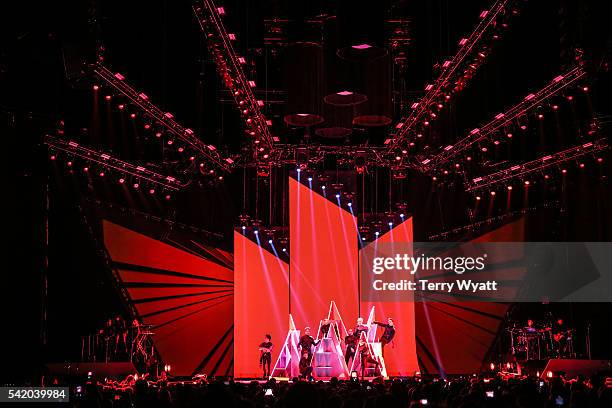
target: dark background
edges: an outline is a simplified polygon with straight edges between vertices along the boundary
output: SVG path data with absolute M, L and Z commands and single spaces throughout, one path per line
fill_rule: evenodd
M 89 145 L 110 150 L 127 159 L 146 163 L 168 157 L 166 152 L 129 126 L 118 134 L 107 129 L 108 116 L 95 116 L 91 82 L 80 70 L 81 63 L 93 59 L 97 44 L 104 43 L 107 66 L 124 74 L 135 87 L 147 93 L 156 104 L 173 112 L 180 122 L 194 129 L 204 140 L 238 154 L 244 140 L 233 104 L 220 103 L 221 89 L 188 1 L 18 2 L 12 12 L 3 12 L 0 57 L 0 129 L 5 144 L 7 221 L 3 290 L 5 322 L 10 374 L 16 378 L 29 378 L 46 361 L 72 360 L 78 356 L 78 337 L 98 326 L 109 314 L 126 313 L 111 284 L 94 238 L 100 213 L 85 197 L 96 198 L 224 234 L 227 238 L 214 244 L 231 249 L 231 231 L 243 211 L 269 225 L 287 225 L 285 198 L 288 168 L 274 170 L 272 181 L 257 178 L 253 171 L 237 170 L 218 186 L 196 177 L 189 189 L 167 201 L 128 192 L 109 182 L 94 181 L 68 172 L 59 160 L 51 164 L 40 137 L 55 130 L 60 119 L 65 122 L 66 134 Z M 594 115 L 600 117 L 600 134 L 608 135 L 610 80 L 606 58 L 611 44 L 603 1 L 528 1 L 466 91 L 462 93 L 434 126 L 430 140 L 436 144 L 453 140 L 545 84 L 571 64 L 574 47 L 582 48 L 590 75 L 592 92 L 576 101 L 576 115 L 562 114 L 555 124 L 547 119 L 547 129 L 563 128 L 561 134 L 537 129 L 508 153 L 513 160 L 527 160 L 545 152 L 552 152 L 586 141 L 579 124 Z M 456 2 L 451 0 L 382 2 L 349 1 L 315 2 L 311 1 L 225 1 L 228 26 L 238 34 L 240 52 L 254 56 L 263 46 L 263 17 L 277 16 L 294 20 L 288 39 L 299 40 L 306 34 L 299 21 L 326 11 L 339 17 L 334 39 L 339 46 L 362 37 L 382 46 L 384 18 L 401 15 L 411 19 L 411 41 L 405 84 L 407 103 L 422 92 L 423 84 L 433 77 L 432 65 L 455 52 L 458 39 L 470 32 L 488 1 Z M 492 211 L 473 214 L 473 197 L 464 193 L 458 183 L 451 187 L 433 186 L 430 179 L 411 172 L 405 180 L 392 182 L 386 169 L 374 169 L 357 183 L 361 213 L 382 212 L 402 201 L 415 217 L 415 240 L 427 240 L 429 236 L 493 215 L 519 210 L 526 205 L 518 193 L 509 207 L 498 203 Z M 585 172 L 571 171 L 565 182 L 557 181 L 550 186 L 531 189 L 529 207 L 553 201 L 557 204 L 541 208 L 530 216 L 528 240 L 605 241 L 610 240 L 609 170 L 589 162 Z M 584 326 L 586 320 L 604 319 L 608 305 L 561 305 L 557 306 L 574 324 Z M 285 87 L 278 63 L 257 59 L 257 82 L 275 90 Z M 285 136 L 281 109 L 268 112 L 281 139 Z M 602 336 L 595 336 L 600 357 L 610 356 Z M 516 312 L 520 318 L 541 313 L 541 306 Z M 44 297 L 45 255 L 48 255 L 48 297 Z M 320 170 L 335 174 L 337 165 L 326 162 Z M 49 228 L 48 249 L 44 238 L 46 217 Z M 501 152 L 489 160 L 506 159 Z

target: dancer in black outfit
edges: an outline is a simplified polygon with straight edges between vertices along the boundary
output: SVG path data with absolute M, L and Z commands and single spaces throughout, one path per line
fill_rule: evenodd
M 312 345 L 317 346 L 319 342 L 314 339 L 310 334 L 310 327 L 306 327 L 304 330 L 304 335 L 302 335 L 298 344 L 301 354 L 308 351 L 308 357 L 310 361 L 312 354 Z
M 271 375 L 270 369 L 271 361 L 271 354 L 273 346 L 271 339 L 271 334 L 266 334 L 263 342 L 259 344 L 260 357 L 259 362 L 260 366 L 262 366 L 263 370 L 263 378 L 265 379 Z
M 380 338 L 381 347 L 381 351 L 384 355 L 384 347 L 392 341 L 395 335 L 396 331 L 393 320 L 390 318 L 387 319 L 387 324 L 380 322 L 373 322 L 376 324 L 384 328 L 384 332 Z
M 349 362 L 355 356 L 358 339 L 354 334 L 353 329 L 348 329 L 348 334 L 345 338 L 345 343 L 346 347 L 345 354 L 345 361 L 348 368 Z

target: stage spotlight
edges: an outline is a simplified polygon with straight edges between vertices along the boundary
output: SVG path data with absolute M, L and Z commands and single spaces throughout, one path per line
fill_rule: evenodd
M 93 90 L 95 91 L 99 90 L 99 85 L 95 84 L 97 85 L 93 85 Z
M 105 98 L 106 101 L 110 101 L 111 99 L 111 95 L 106 95 Z
M 68 161 L 67 164 L 68 167 L 72 167 L 73 163 L 72 161 Z
M 88 167 L 84 167 L 83 170 L 84 172 L 88 172 L 89 170 L 89 168 Z
M 512 186 L 507 186 L 507 188 L 510 192 L 513 188 Z
M 364 237 L 362 237 L 361 240 L 364 241 L 367 239 Z
M 377 230 L 375 233 L 376 236 L 379 236 L 380 234 L 379 230 L 378 232 Z
M 308 177 L 308 181 L 311 182 L 312 182 L 312 177 Z
M 241 227 L 243 231 L 246 230 L 246 226 L 242 225 L 244 226 Z
M 393 222 L 388 222 L 389 227 L 393 227 Z
M 273 244 L 273 240 L 271 239 L 269 240 L 268 241 L 269 244 Z
M 282 248 L 282 251 L 285 252 L 288 250 L 286 248 Z
M 598 159 L 597 157 L 597 162 L 600 163 L 604 162 L 603 161 L 603 160 L 600 156 Z
M 405 216 L 406 215 L 402 213 L 398 216 L 401 216 L 399 217 L 403 219 Z
M 352 207 L 352 203 L 350 202 L 346 205 L 348 205 L 348 207 Z
M 525 186 L 529 186 L 530 185 L 530 181 L 527 180 L 524 182 Z
M 150 189 L 149 192 L 150 194 L 154 194 L 155 192 L 155 190 L 154 189 Z
M 562 169 L 562 174 L 566 174 L 567 172 L 567 170 L 566 169 Z
M 326 189 L 326 186 L 323 186 L 321 187 L 323 191 L 324 190 Z
M 547 378 L 553 378 L 553 374 L 554 375 L 552 371 L 548 370 L 546 374 Z
M 580 163 L 579 166 L 580 168 L 584 168 L 585 166 L 585 164 L 584 163 Z
M 254 234 L 257 235 L 258 235 L 259 231 L 258 233 L 258 230 L 254 230 Z
M 481 200 L 481 197 L 480 196 L 476 196 L 476 200 L 479 201 Z
M 56 160 L 56 156 L 55 155 L 51 155 L 50 158 L 51 161 Z
M 138 183 L 134 183 L 133 186 L 135 188 L 139 188 L 139 184 Z
M 340 194 L 336 194 L 335 197 L 339 199 L 340 198 Z
M 104 177 L 105 175 L 105 173 L 104 172 L 100 172 L 99 175 L 100 177 Z
M 300 173 L 301 171 L 301 170 L 299 167 L 296 169 L 297 173 Z
M 120 178 L 119 181 L 120 184 L 122 184 L 126 181 L 125 180 L 124 178 Z
M 495 368 L 495 364 L 494 363 L 490 363 L 490 370 L 492 370 L 492 372 Z
M 496 194 L 496 192 L 495 191 L 491 191 L 490 194 L 491 196 L 495 196 Z
M 131 113 L 130 116 L 130 118 L 134 119 L 136 116 L 136 114 L 135 113 Z
M 168 193 L 165 197 L 166 200 L 170 200 L 171 198 L 171 197 Z

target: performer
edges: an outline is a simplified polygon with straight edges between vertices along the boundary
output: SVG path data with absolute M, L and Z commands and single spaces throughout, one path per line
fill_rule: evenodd
M 553 327 L 553 339 L 555 343 L 555 350 L 559 358 L 563 358 L 567 356 L 568 336 L 568 331 L 566 327 L 562 318 L 558 318 Z
M 104 330 L 105 354 L 105 362 L 108 363 L 115 355 L 111 356 L 111 346 L 115 339 L 116 332 L 115 331 L 115 327 L 113 321 L 113 319 L 109 317 L 106 323 Z
M 526 332 L 531 333 L 535 333 L 537 332 L 537 328 L 536 328 L 533 320 L 532 319 L 528 319 L 527 322 L 527 326 L 524 328 Z
M 114 322 L 115 338 L 115 355 L 119 355 L 119 344 L 122 343 L 122 356 L 126 356 L 128 352 L 127 341 L 127 333 L 125 320 L 119 315 L 117 315 Z
M 354 334 L 353 329 L 349 328 L 348 330 L 348 334 L 345 338 L 345 343 L 346 347 L 345 354 L 345 361 L 348 368 L 349 362 L 353 357 L 353 360 L 355 355 L 358 339 Z
M 363 318 L 359 317 L 357 320 L 357 324 L 354 331 L 356 337 L 359 339 L 361 338 L 361 334 L 362 332 L 366 334 L 367 337 L 368 328 L 369 330 L 368 326 L 363 324 Z
M 366 341 L 360 340 L 359 343 L 359 350 L 358 348 L 360 358 L 361 374 L 362 380 L 365 376 L 365 370 L 368 364 L 374 364 L 376 369 L 375 374 L 378 370 L 379 364 L 377 360 L 371 356 L 369 346 Z
M 263 342 L 259 344 L 260 357 L 259 362 L 260 366 L 262 366 L 263 370 L 263 378 L 265 379 L 271 375 L 270 369 L 271 361 L 271 354 L 273 347 L 271 340 L 271 334 L 266 334 Z
M 321 327 L 321 331 L 323 339 L 324 338 L 328 337 L 328 333 L 331 325 L 331 321 L 327 318 L 325 318 L 322 322 Z
M 312 372 L 311 359 L 309 354 L 305 349 L 301 354 L 301 358 L 299 364 L 300 377 L 304 379 L 310 379 L 312 376 Z
M 311 359 L 312 355 L 312 345 L 317 346 L 319 342 L 314 339 L 310 334 L 310 327 L 305 327 L 303 336 L 301 336 L 298 346 L 300 347 L 301 353 L 306 352 L 304 351 L 308 352 L 309 359 Z
M 396 331 L 392 318 L 387 318 L 387 324 L 380 322 L 373 322 L 376 324 L 384 328 L 384 332 L 380 338 L 381 347 L 381 351 L 384 355 L 384 348 L 386 344 L 390 343 L 393 339 L 395 335 Z

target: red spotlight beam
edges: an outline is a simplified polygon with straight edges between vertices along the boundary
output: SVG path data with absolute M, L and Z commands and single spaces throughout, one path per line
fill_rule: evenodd
M 201 156 L 205 162 L 214 168 L 228 173 L 232 170 L 234 162 L 230 157 L 223 158 L 214 145 L 207 145 L 199 139 L 191 129 L 183 127 L 174 118 L 173 114 L 163 111 L 151 102 L 145 93 L 137 91 L 125 81 L 125 77 L 118 73 L 114 73 L 100 63 L 96 63 L 92 68 L 94 74 L 115 90 L 125 96 L 134 105 L 148 115 L 158 124 L 162 126 L 168 132 L 189 146 Z
M 97 164 L 106 169 L 117 171 L 117 172 L 135 177 L 143 181 L 147 181 L 153 183 L 169 190 L 176 191 L 185 188 L 187 184 L 181 182 L 174 177 L 170 176 L 165 176 L 141 166 L 115 158 L 106 153 L 81 146 L 76 142 L 60 139 L 46 134 L 43 141 L 49 148 L 64 152 L 68 154 Z
M 252 89 L 256 86 L 255 82 L 247 79 L 243 66 L 246 62 L 244 58 L 237 56 L 231 41 L 235 40 L 234 34 L 228 34 L 222 20 L 222 16 L 225 12 L 222 7 L 217 7 L 212 0 L 203 0 L 201 5 L 196 3 L 192 7 L 205 39 L 212 54 L 218 71 L 222 78 L 225 85 L 230 91 L 245 120 L 249 134 L 254 137 L 254 143 L 269 149 L 274 143 L 275 139 L 269 129 L 269 123 L 262 111 L 263 101 L 257 100 Z
M 581 66 L 577 66 L 563 75 L 559 75 L 552 80 L 549 84 L 535 93 L 531 93 L 525 97 L 522 101 L 505 112 L 497 114 L 493 119 L 481 127 L 473 129 L 469 134 L 454 144 L 443 147 L 441 152 L 420 162 L 420 170 L 427 173 L 431 172 L 444 165 L 459 154 L 465 151 L 473 145 L 494 136 L 497 131 L 510 123 L 544 101 L 556 95 L 569 86 L 576 83 L 585 76 L 586 72 Z
M 482 41 L 486 32 L 494 26 L 498 17 L 504 13 L 512 0 L 497 0 L 490 9 L 482 12 L 480 21 L 469 37 L 461 40 L 459 49 L 453 57 L 442 64 L 442 71 L 433 84 L 429 84 L 425 87 L 426 93 L 419 101 L 412 104 L 412 110 L 408 116 L 401 119 L 395 126 L 396 132 L 388 147 L 389 152 L 400 149 L 415 141 L 415 134 L 418 127 L 426 120 L 430 120 L 431 107 L 438 102 L 446 94 L 450 95 L 455 84 L 453 79 L 466 59 L 471 55 L 478 51 L 478 46 Z M 473 74 L 480 64 L 476 64 L 471 70 Z M 462 87 L 466 85 L 468 77 L 463 79 Z
M 482 189 L 486 187 L 493 186 L 512 179 L 522 178 L 531 174 L 541 172 L 549 167 L 558 165 L 586 155 L 593 154 L 608 149 L 607 138 L 602 138 L 593 142 L 589 142 L 572 148 L 542 157 L 532 161 L 510 167 L 488 175 L 475 178 L 466 184 L 466 191 L 474 191 Z

